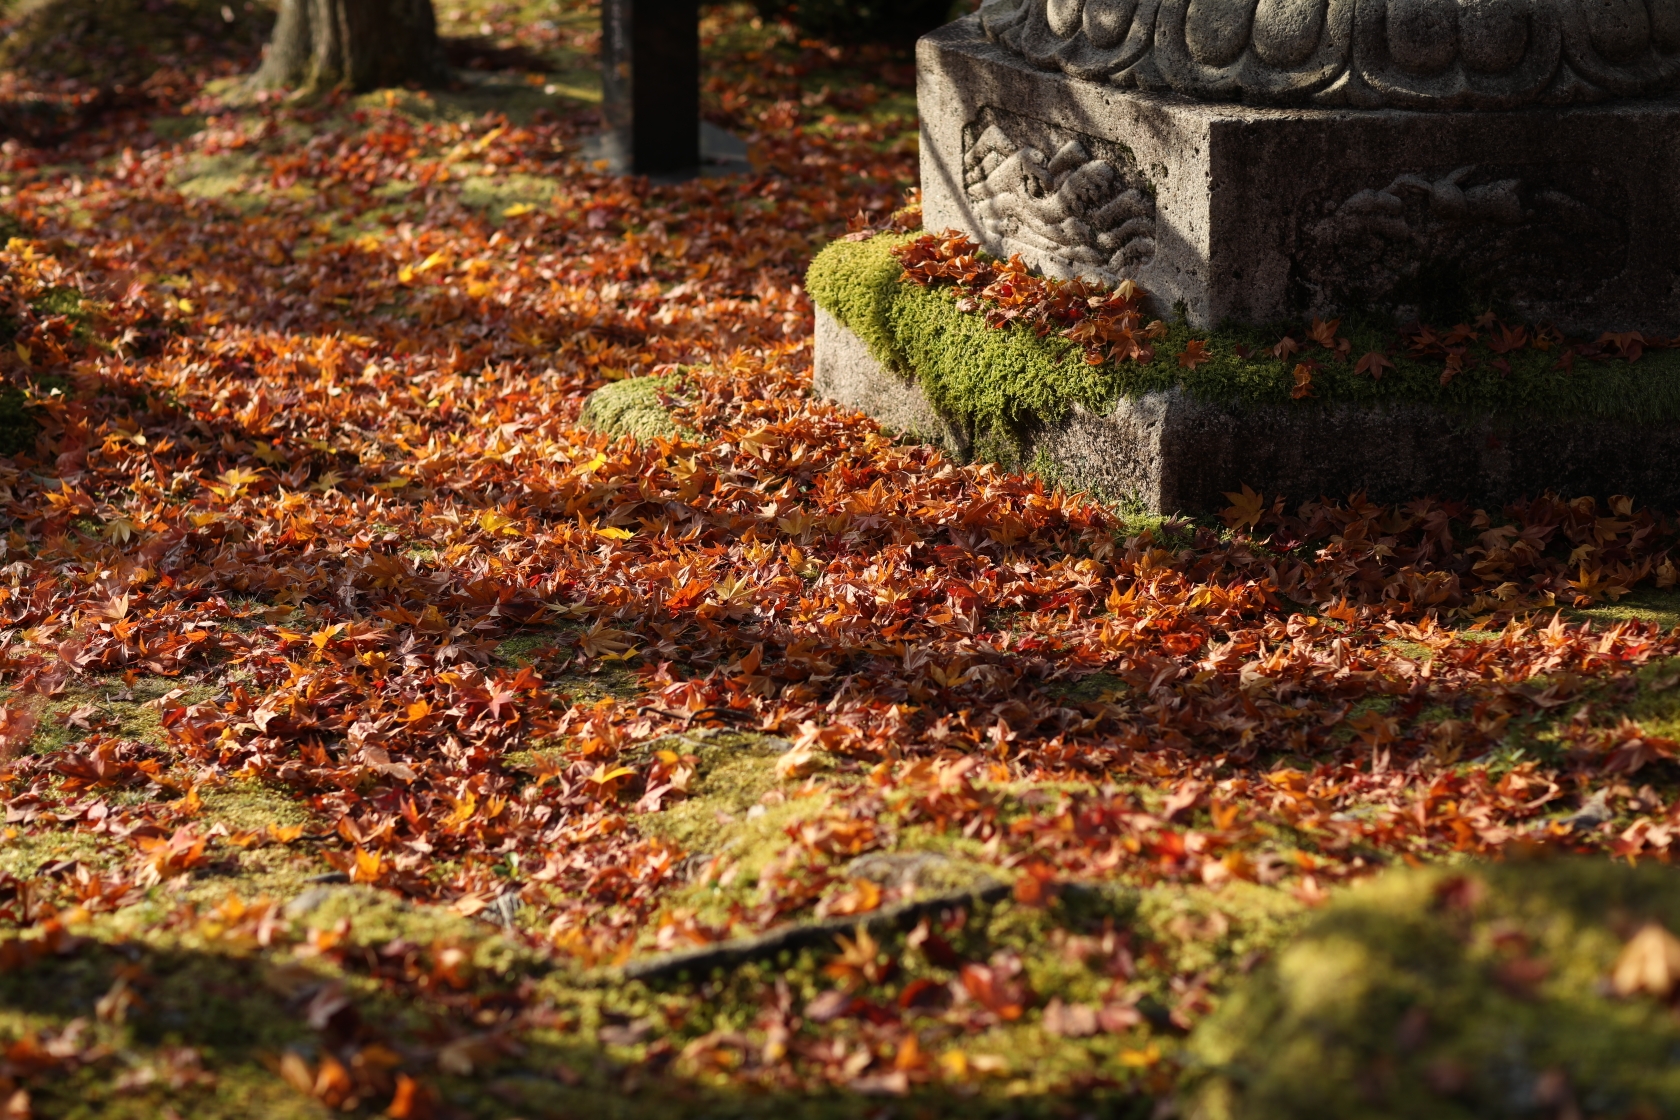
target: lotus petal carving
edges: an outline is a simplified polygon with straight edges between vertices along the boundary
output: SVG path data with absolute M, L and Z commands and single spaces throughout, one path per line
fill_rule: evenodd
M 1038 67 L 1123 87 L 1176 92 L 1198 99 L 1328 107 L 1487 110 L 1662 95 L 1680 83 L 1680 0 L 988 0 L 979 16 L 988 38 Z

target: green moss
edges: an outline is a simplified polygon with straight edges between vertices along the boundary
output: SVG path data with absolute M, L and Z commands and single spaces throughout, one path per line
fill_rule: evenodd
M 1559 859 L 1475 867 L 1459 876 L 1448 870 L 1397 871 L 1343 896 L 1225 1001 L 1191 1038 L 1191 1067 L 1201 1069 L 1195 1114 L 1210 1120 L 1314 1117 L 1499 1117 L 1529 1115 L 1545 1097 L 1567 1093 L 1589 1115 L 1673 1115 L 1680 1106 L 1680 1068 L 1671 1061 L 1680 1040 L 1680 1024 L 1662 1002 L 1645 996 L 1615 997 L 1605 982 L 1627 939 L 1649 919 L 1680 930 L 1680 875 L 1668 867 Z
M 1654 623 L 1666 629 L 1672 629 L 1680 625 L 1680 588 L 1663 589 L 1640 587 L 1614 602 L 1572 612 L 1578 619 L 1590 619 L 1604 629 L 1623 621 L 1635 619 Z
M 87 728 L 68 724 L 70 713 L 82 710 L 82 722 L 116 736 L 162 745 L 160 709 L 147 705 L 180 686 L 175 679 L 148 674 L 137 678 L 131 688 L 118 677 L 94 677 L 66 688 L 47 701 L 24 699 L 36 711 L 38 722 L 28 749 L 43 754 L 58 750 L 89 735 Z M 180 701 L 189 704 L 209 700 L 216 690 L 203 684 L 184 689 Z
M 1316 346 L 1281 361 L 1270 350 L 1287 331 L 1304 340 L 1304 324 L 1195 330 L 1182 321 L 1170 323 L 1151 363 L 1087 365 L 1081 349 L 1055 333 L 1040 336 L 1027 326 L 989 327 L 980 314 L 959 312 L 953 288 L 926 288 L 901 280 L 902 270 L 890 251 L 909 236 L 880 235 L 863 242 L 838 241 L 822 250 L 808 271 L 807 286 L 817 304 L 859 335 L 874 355 L 896 373 L 916 376 L 932 404 L 980 441 L 1062 418 L 1075 405 L 1102 412 L 1122 398 L 1179 388 L 1199 399 L 1245 406 L 1272 405 L 1310 409 L 1341 403 L 1418 403 L 1466 413 L 1562 415 L 1637 422 L 1680 420 L 1680 350 L 1649 350 L 1638 362 L 1578 360 L 1570 370 L 1557 369 L 1557 351 L 1522 349 L 1503 356 L 1511 368 L 1506 375 L 1491 364 L 1498 356 L 1478 342 L 1469 348 L 1470 368 L 1442 384 L 1443 363 L 1408 358 L 1394 330 L 1349 316 L 1340 330 L 1356 357 L 1372 350 L 1387 350 L 1395 366 L 1377 381 Z M 1303 357 L 1318 360 L 1310 397 L 1295 401 L 1293 368 Z M 1204 341 L 1211 360 L 1186 370 L 1177 360 L 1192 339 Z
M 577 624 L 565 623 L 535 631 L 511 636 L 498 643 L 494 651 L 494 657 L 499 663 L 515 668 L 534 663 L 569 643 L 569 638 L 583 628 Z
M 680 379 L 676 376 L 631 378 L 611 383 L 593 392 L 586 400 L 579 417 L 579 424 L 611 436 L 630 436 L 638 440 L 673 439 L 682 434 L 663 398 L 677 388 Z
M 463 205 L 491 211 L 493 217 L 501 217 L 505 209 L 517 204 L 544 205 L 551 201 L 560 188 L 556 179 L 515 173 L 492 176 L 470 176 L 461 181 L 460 196 Z
M 1099 672 L 1089 674 L 1076 680 L 1057 681 L 1045 690 L 1053 698 L 1079 703 L 1104 702 L 1129 696 L 1133 691 L 1130 685 L 1122 679 L 1109 673 Z
M 253 207 L 260 204 L 260 199 L 243 191 L 250 179 L 261 166 L 259 155 L 242 152 L 223 152 L 213 155 L 200 155 L 183 162 L 170 178 L 178 191 L 187 197 L 207 199 L 225 199 L 233 204 Z
M 253 1116 L 299 1118 L 329 1115 L 264 1068 L 259 1054 L 277 1054 L 288 1046 L 310 1046 L 315 1039 L 295 1014 L 289 1014 L 281 996 L 264 985 L 251 962 L 218 954 L 161 949 L 126 942 L 117 953 L 97 943 L 67 957 L 49 958 L 31 967 L 0 975 L 0 1038 L 10 1039 L 79 1022 L 83 1044 L 102 1048 L 106 1055 L 60 1076 L 35 1078 L 29 1086 L 35 1115 L 106 1120 L 177 1115 L 218 1120 Z M 119 1018 L 94 1014 L 99 1000 L 114 990 L 120 975 L 139 998 Z M 178 1047 L 190 1047 L 196 1052 L 188 1057 Z
M 79 290 L 66 286 L 55 286 L 46 289 L 29 304 L 32 308 L 46 315 L 61 315 L 72 318 L 77 318 L 83 315 L 85 298 Z

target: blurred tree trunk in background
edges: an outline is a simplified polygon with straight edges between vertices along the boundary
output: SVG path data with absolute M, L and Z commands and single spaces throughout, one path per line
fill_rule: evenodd
M 449 78 L 438 38 L 431 0 L 282 0 L 275 30 L 262 66 L 252 78 L 256 88 L 313 91 L 342 87 L 357 91 L 406 85 L 438 86 Z

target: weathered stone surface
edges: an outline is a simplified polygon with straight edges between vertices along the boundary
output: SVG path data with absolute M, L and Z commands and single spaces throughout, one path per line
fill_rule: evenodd
M 863 341 L 822 308 L 816 308 L 813 390 L 817 396 L 854 408 L 877 419 L 889 431 L 904 434 L 920 442 L 933 443 L 964 459 L 969 453 L 968 439 L 960 429 L 939 414 L 914 383 L 895 377 L 874 358 Z
M 1625 494 L 1653 507 L 1680 507 L 1680 426 L 1514 415 L 1466 415 L 1423 405 L 1242 407 L 1203 402 L 1177 390 L 1121 400 L 1107 415 L 1076 410 L 1062 420 L 1026 433 L 1024 460 L 1033 462 L 1042 452 L 1068 486 L 1132 500 L 1158 513 L 1215 511 L 1230 504 L 1225 494 L 1246 484 L 1263 493 L 1299 500 L 1365 493 L 1375 501 L 1392 502 L 1428 495 L 1493 505 L 1550 491 L 1572 496 Z M 815 391 L 873 415 L 887 428 L 966 454 L 957 426 L 939 418 L 917 385 L 886 371 L 851 331 L 819 310 Z
M 1562 104 L 1664 93 L 1680 75 L 1680 0 L 1053 0 L 994 0 L 982 7 L 981 22 L 991 40 L 1036 66 L 1118 86 L 1179 93 L 1201 99 L 1366 108 L 1391 107 L 1432 110 L 1513 108 L 1533 103 Z
M 1140 92 L 1044 70 L 987 39 L 975 15 L 923 37 L 918 50 L 924 215 L 928 229 L 964 229 L 995 255 L 1017 254 L 1049 275 L 1136 279 L 1168 308 L 1180 301 L 1198 326 L 1225 321 L 1267 322 L 1360 307 L 1431 318 L 1477 305 L 1574 331 L 1680 332 L 1680 210 L 1673 202 L 1680 175 L 1680 101 L 1667 99 L 1493 112 L 1415 112 L 1390 109 L 1284 109 L 1194 101 L 1172 94 Z M 1091 0 L 1044 11 L 1077 10 L 1097 28 L 1107 7 Z M 1230 53 L 1208 29 L 1210 58 Z M 1280 59 L 1295 48 L 1264 46 Z

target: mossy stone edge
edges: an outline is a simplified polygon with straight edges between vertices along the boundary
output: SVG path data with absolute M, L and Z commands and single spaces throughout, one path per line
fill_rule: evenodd
M 1293 364 L 1269 356 L 1285 328 L 1230 327 L 1208 332 L 1173 323 L 1152 362 L 1089 365 L 1081 349 L 1053 332 L 1042 336 L 1026 326 L 990 327 L 979 314 L 958 311 L 953 290 L 910 284 L 890 251 L 907 237 L 883 233 L 865 241 L 837 241 L 818 254 L 807 277 L 818 312 L 816 392 L 874 415 L 890 429 L 943 445 L 956 455 L 1038 470 L 1061 482 L 1162 513 L 1217 509 L 1241 486 L 1298 499 L 1363 493 L 1379 502 L 1431 496 L 1495 505 L 1544 492 L 1630 496 L 1658 506 L 1680 505 L 1680 480 L 1663 466 L 1680 455 L 1680 351 L 1649 351 L 1637 362 L 1576 362 L 1572 371 L 1557 369 L 1557 353 L 1530 349 L 1509 354 L 1509 376 L 1489 366 L 1490 351 L 1465 372 L 1443 382 L 1441 363 L 1411 360 L 1398 350 L 1393 332 L 1355 325 L 1342 331 L 1358 353 L 1387 348 L 1396 367 L 1378 381 L 1320 350 L 1310 398 L 1293 399 Z M 1177 360 L 1191 339 L 1204 340 L 1213 360 L 1188 370 Z

